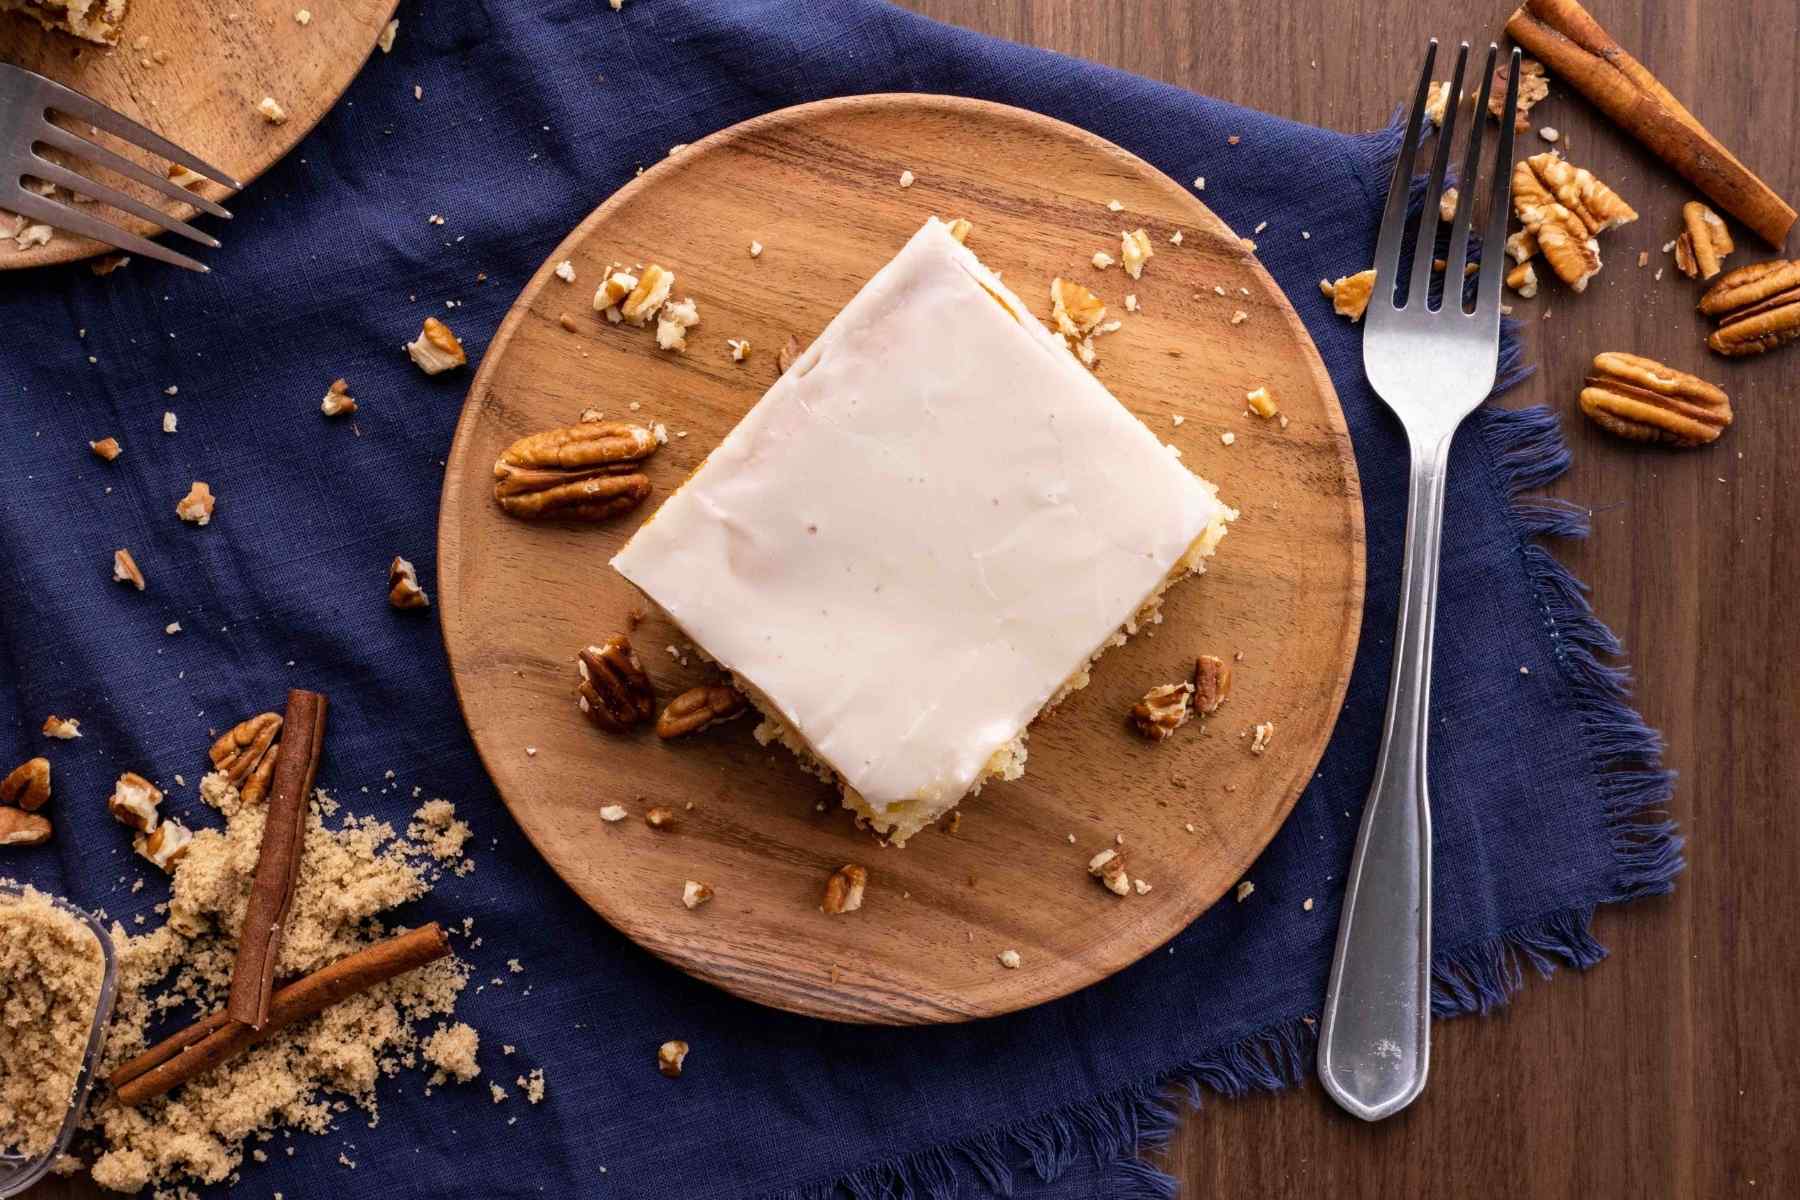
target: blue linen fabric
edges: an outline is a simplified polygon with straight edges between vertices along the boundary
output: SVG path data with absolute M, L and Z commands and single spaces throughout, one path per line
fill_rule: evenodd
M 320 781 L 357 811 L 404 823 L 414 787 L 453 798 L 476 828 L 479 867 L 402 912 L 402 920 L 474 918 L 481 945 L 457 939 L 478 980 L 509 979 L 465 996 L 462 1013 L 484 1032 L 484 1080 L 545 1066 L 544 1103 L 494 1105 L 480 1084 L 423 1095 L 417 1076 L 382 1083 L 379 1128 L 347 1114 L 340 1129 L 244 1171 L 256 1192 L 515 1197 L 1149 1196 L 1174 1185 L 1136 1155 L 1169 1131 L 1171 1087 L 1232 1093 L 1293 1082 L 1306 1069 L 1337 922 L 1340 892 L 1379 735 L 1391 648 L 1407 458 L 1401 433 L 1361 378 L 1360 328 L 1332 315 L 1315 282 L 1368 266 L 1394 131 L 1352 137 L 1297 125 L 1110 70 L 934 24 L 871 0 L 630 0 L 616 13 L 602 0 L 404 2 L 394 53 L 376 56 L 321 125 L 240 199 L 205 278 L 139 261 L 103 280 L 79 265 L 0 277 L 0 578 L 0 756 L 53 758 L 57 837 L 44 848 L 7 851 L 0 868 L 124 920 L 151 912 L 165 885 L 128 890 L 138 871 L 100 801 L 123 768 L 160 778 L 182 820 L 210 821 L 193 790 L 210 732 L 308 685 L 334 703 Z M 584 907 L 531 852 L 481 771 L 456 707 L 434 620 L 382 603 L 388 558 L 410 556 L 430 589 L 442 467 L 469 374 L 423 377 L 399 350 L 429 313 L 447 316 L 478 359 L 520 286 L 579 218 L 671 147 L 777 106 L 866 90 L 947 92 L 1021 105 L 1095 130 L 1185 182 L 1206 175 L 1206 201 L 1241 233 L 1267 219 L 1259 252 L 1316 339 L 1348 415 L 1365 491 L 1369 592 L 1362 643 L 1345 711 L 1312 785 L 1253 872 L 1255 896 L 1219 906 L 1131 970 L 1063 1001 L 973 1026 L 894 1030 L 842 1027 L 757 1008 L 694 981 L 639 950 Z M 1448 498 L 1432 729 L 1439 1013 L 1485 1010 L 1519 986 L 1522 967 L 1598 961 L 1586 924 L 1596 904 L 1666 889 L 1681 860 L 1674 830 L 1641 814 L 1667 791 L 1654 735 L 1625 707 L 1615 645 L 1535 536 L 1581 532 L 1578 510 L 1517 497 L 1567 466 L 1553 414 L 1487 407 L 1458 435 Z M 194 478 L 211 483 L 219 509 L 205 530 L 177 523 L 172 508 Z M 363 402 L 355 427 L 321 421 L 317 397 L 340 374 Z M 677 1035 L 695 1047 L 678 1084 L 655 1074 L 655 1045 Z M 110 581 L 110 550 L 130 546 L 151 582 L 143 595 Z M 48 712 L 80 716 L 82 741 L 48 742 L 37 729 Z M 87 441 L 119 436 L 125 456 L 101 464 Z

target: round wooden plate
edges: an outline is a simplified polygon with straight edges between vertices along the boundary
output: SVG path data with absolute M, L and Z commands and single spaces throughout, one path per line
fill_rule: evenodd
M 457 690 L 479 752 L 513 814 L 553 869 L 607 920 L 652 952 L 743 997 L 806 1014 L 855 1022 L 922 1023 L 986 1017 L 1056 998 L 1117 971 L 1167 941 L 1232 887 L 1279 827 L 1314 770 L 1340 708 L 1357 640 L 1364 582 L 1360 492 L 1345 424 L 1318 353 L 1285 298 L 1236 237 L 1188 191 L 1113 144 L 1045 117 L 984 102 L 888 94 L 822 102 L 773 113 L 723 131 L 664 160 L 601 205 L 556 249 L 513 307 L 476 374 L 448 462 L 439 531 L 438 603 Z M 665 423 L 671 439 L 648 464 L 657 500 L 678 486 L 776 378 L 776 352 L 791 332 L 808 342 L 931 213 L 973 220 L 969 245 L 1046 316 L 1050 278 L 1068 274 L 1096 288 L 1125 326 L 1100 340 L 1099 378 L 1242 512 L 1206 574 L 1170 590 L 1165 621 L 1103 657 L 1089 686 L 1032 727 L 1028 773 L 962 804 L 959 831 L 924 830 L 903 849 L 880 847 L 785 750 L 758 746 L 748 719 L 667 744 L 648 729 L 620 738 L 590 727 L 572 702 L 576 650 L 622 630 L 642 599 L 607 563 L 649 510 L 599 526 L 527 523 L 503 516 L 491 497 L 493 460 L 514 439 L 600 408 L 608 417 Z M 590 308 L 593 289 L 611 261 L 663 263 L 702 312 L 683 356 L 658 351 L 650 330 L 608 325 Z M 1152 746 L 1128 731 L 1124 714 L 1148 687 L 1188 677 L 1196 654 L 1241 655 L 1230 700 L 1216 717 Z M 664 701 L 712 674 L 654 609 L 632 636 Z M 1120 836 L 1149 893 L 1119 899 L 1087 877 L 1085 862 Z M 866 865 L 871 878 L 861 911 L 829 917 L 818 908 L 828 873 L 846 862 Z M 1157 251 L 1138 282 L 1089 262 L 1141 225 Z M 1277 395 L 1288 426 L 1246 414 L 1245 393 L 1261 384 Z M 684 879 L 711 883 L 717 899 L 693 912 L 680 903 Z M 658 833 L 642 820 L 649 805 L 675 808 L 680 828 Z M 1277 727 L 1267 754 L 1253 755 L 1247 731 L 1261 721 Z M 730 361 L 726 338 L 751 340 L 748 363 Z M 623 803 L 631 819 L 607 824 L 599 808 Z M 578 272 L 572 286 L 551 273 L 566 258 Z M 996 961 L 1009 948 L 1023 959 L 1015 971 Z
M 140 122 L 247 185 L 297 144 L 338 100 L 370 54 L 399 0 L 131 0 L 118 46 L 104 47 L 43 29 L 34 20 L 14 13 L 0 13 L 0 59 L 52 78 Z M 48 243 L 23 251 L 0 244 L 0 268 L 15 269 L 80 260 L 112 248 L 59 230 Z M 106 171 L 96 177 L 182 219 L 192 218 L 196 210 Z M 79 122 L 76 131 L 161 173 L 168 164 Z M 99 218 L 143 236 L 159 235 L 155 225 L 104 206 L 90 206 Z M 265 96 L 273 96 L 288 114 L 283 125 L 270 125 L 254 107 Z M 209 181 L 194 189 L 230 208 L 229 190 Z M 312 13 L 304 27 L 293 16 L 303 6 Z M 181 249 L 192 245 L 176 236 L 170 243 Z

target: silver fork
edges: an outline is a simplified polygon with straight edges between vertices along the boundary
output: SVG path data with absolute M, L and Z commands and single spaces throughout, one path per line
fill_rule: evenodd
M 1382 744 L 1353 855 L 1321 1026 L 1317 1068 L 1325 1090 L 1346 1110 L 1368 1121 L 1384 1118 L 1411 1103 L 1425 1087 L 1429 1058 L 1431 923 L 1431 838 L 1426 776 L 1430 673 L 1448 456 L 1454 431 L 1493 389 L 1497 375 L 1501 290 L 1520 51 L 1513 49 L 1473 309 L 1463 309 L 1463 281 L 1488 100 L 1498 49 L 1491 44 L 1472 121 L 1459 201 L 1450 234 L 1440 307 L 1429 303 L 1441 195 L 1461 104 L 1468 43 L 1459 48 L 1429 179 L 1404 304 L 1397 287 L 1413 168 L 1437 46 L 1430 42 L 1390 187 L 1375 255 L 1377 286 L 1365 316 L 1364 363 L 1369 381 L 1406 430 L 1411 453 L 1409 496 L 1395 651 Z
M 213 249 L 221 244 L 208 234 L 125 193 L 46 159 L 38 151 L 46 145 L 111 171 L 214 216 L 228 219 L 232 214 L 214 202 L 152 172 L 108 148 L 49 121 L 52 110 L 89 124 L 237 191 L 242 186 L 230 176 L 136 122 L 52 80 L 10 64 L 0 63 L 0 208 L 140 255 L 204 273 L 206 265 L 22 186 L 28 176 L 59 185 Z

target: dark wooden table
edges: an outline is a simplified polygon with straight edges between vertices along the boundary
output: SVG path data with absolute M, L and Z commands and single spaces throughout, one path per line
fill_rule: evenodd
M 1800 544 L 1800 347 L 1730 363 L 1705 351 L 1692 285 L 1672 272 L 1652 281 L 1689 189 L 1570 90 L 1556 83 L 1537 117 L 1563 131 L 1572 158 L 1621 190 L 1643 216 L 1603 242 L 1606 268 L 1584 296 L 1551 285 L 1517 313 L 1549 317 L 1531 322 L 1528 351 L 1540 369 L 1508 402 L 1547 402 L 1562 410 L 1576 465 L 1553 492 L 1595 508 L 1593 537 L 1556 550 L 1592 588 L 1596 609 L 1628 645 L 1641 711 L 1667 738 L 1667 761 L 1682 773 L 1672 808 L 1688 838 L 1688 867 L 1673 895 L 1601 913 L 1595 931 L 1614 956 L 1594 970 L 1535 981 L 1499 1015 L 1438 1024 L 1430 1089 L 1406 1114 L 1371 1128 L 1336 1110 L 1319 1090 L 1211 1104 L 1186 1120 L 1166 1162 L 1192 1197 L 1583 1197 L 1587 1200 L 1800 1195 L 1800 938 L 1790 906 L 1800 877 Z M 1425 38 L 1495 40 L 1513 4 L 1426 0 L 1290 0 L 1280 5 L 1179 0 L 901 0 L 922 13 L 985 32 L 1077 55 L 1306 122 L 1349 131 L 1379 125 L 1414 78 Z M 1792 203 L 1800 196 L 1800 100 L 1792 84 L 1800 49 L 1800 3 L 1780 0 L 1587 0 L 1591 11 L 1721 138 Z M 1587 425 L 1574 400 L 1591 355 L 1607 349 L 1641 353 L 1718 382 L 1730 392 L 1737 421 L 1715 446 L 1668 453 L 1617 442 Z M 1745 233 L 1732 266 L 1770 255 Z

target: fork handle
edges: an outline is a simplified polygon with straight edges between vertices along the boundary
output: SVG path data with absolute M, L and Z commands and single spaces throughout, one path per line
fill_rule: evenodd
M 1429 1058 L 1431 926 L 1431 838 L 1426 776 L 1430 678 L 1449 435 L 1428 446 L 1412 445 L 1407 523 L 1394 658 L 1383 738 L 1349 873 L 1321 1028 L 1318 1068 L 1323 1087 L 1343 1108 L 1367 1121 L 1380 1120 L 1410 1104 L 1425 1087 Z

